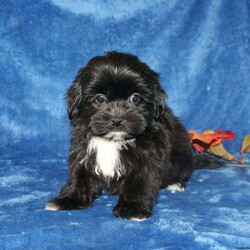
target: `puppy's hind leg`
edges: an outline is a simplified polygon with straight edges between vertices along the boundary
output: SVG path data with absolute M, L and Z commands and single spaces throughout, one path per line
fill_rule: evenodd
M 165 189 L 172 191 L 178 191 L 182 192 L 185 191 L 185 185 L 183 183 L 179 182 L 174 182 L 176 183 L 173 183 L 167 186 Z
M 59 196 L 49 201 L 46 205 L 45 210 L 55 211 L 64 210 L 77 210 L 86 208 L 91 207 L 95 199 L 99 196 L 101 192 L 101 188 L 99 183 L 97 179 L 96 179 L 84 170 L 84 168 L 82 168 L 74 173 L 73 172 L 65 186 L 61 191 Z
M 187 171 L 183 170 L 183 171 L 178 177 L 173 180 L 172 181 L 172 182 L 167 184 L 167 185 L 163 187 L 164 189 L 169 190 L 173 192 L 177 191 L 181 192 L 185 191 L 186 186 L 186 182 L 189 178 L 191 174 L 191 170 L 190 172 L 189 169 Z

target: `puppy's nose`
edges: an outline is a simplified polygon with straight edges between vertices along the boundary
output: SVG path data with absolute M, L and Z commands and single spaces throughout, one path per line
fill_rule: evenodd
M 113 118 L 112 120 L 112 124 L 117 127 L 120 127 L 123 123 L 124 121 L 122 119 L 118 118 Z

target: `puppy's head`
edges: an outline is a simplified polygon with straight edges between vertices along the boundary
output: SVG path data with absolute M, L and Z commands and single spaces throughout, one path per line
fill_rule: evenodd
M 130 139 L 142 134 L 147 127 L 151 126 L 153 120 L 157 120 L 164 114 L 165 101 L 166 95 L 159 83 L 159 76 L 145 64 L 140 61 L 137 57 L 127 54 L 114 52 L 110 52 L 105 55 L 96 57 L 90 60 L 86 66 L 80 70 L 75 80 L 69 89 L 66 96 L 68 107 L 69 118 L 73 125 L 80 124 L 90 131 L 93 136 L 99 136 L 111 140 L 125 140 Z

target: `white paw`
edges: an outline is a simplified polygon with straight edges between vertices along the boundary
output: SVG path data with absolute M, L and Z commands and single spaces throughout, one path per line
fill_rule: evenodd
M 147 220 L 147 218 L 130 218 L 130 220 L 138 222 L 141 222 Z
M 46 205 L 45 210 L 54 211 L 58 211 L 59 209 L 59 207 L 53 203 L 52 202 L 48 202 Z
M 186 190 L 185 189 L 181 184 L 182 183 L 175 183 L 173 184 L 172 184 L 166 187 L 167 190 L 174 191 L 178 191 L 182 192 Z

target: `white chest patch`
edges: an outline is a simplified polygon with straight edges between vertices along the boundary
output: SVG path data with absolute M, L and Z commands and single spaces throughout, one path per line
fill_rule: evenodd
M 90 142 L 87 151 L 89 155 L 93 150 L 96 154 L 96 163 L 95 170 L 96 174 L 100 175 L 101 174 L 105 176 L 106 177 L 113 177 L 116 173 L 119 178 L 122 174 L 123 174 L 125 170 L 122 164 L 120 155 L 120 151 L 123 149 L 128 149 L 127 146 L 129 144 L 134 144 L 134 140 L 126 141 L 116 141 L 108 140 L 98 137 L 93 137 Z

